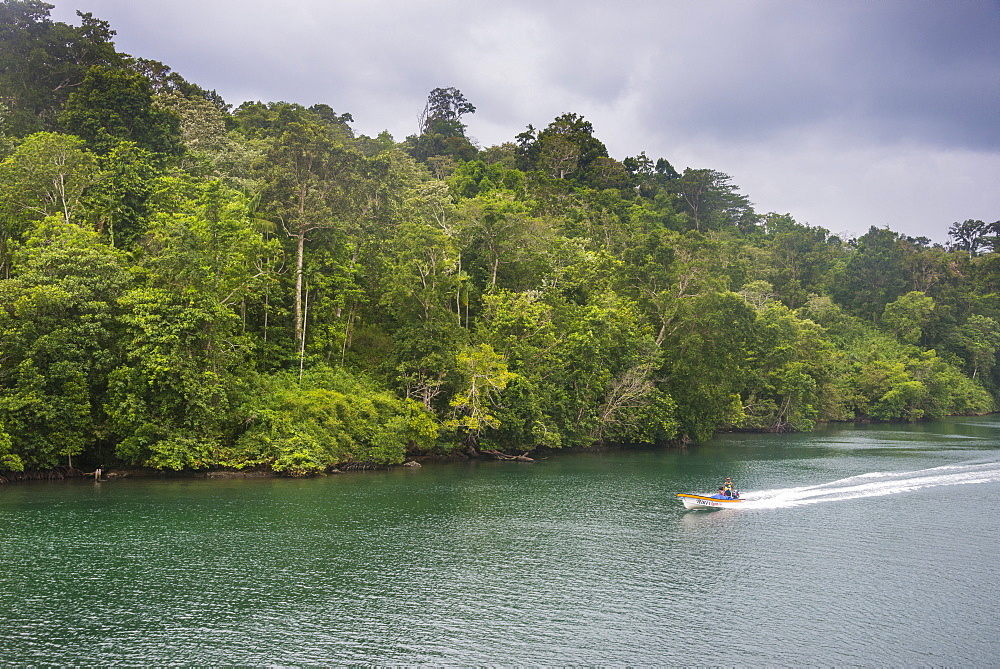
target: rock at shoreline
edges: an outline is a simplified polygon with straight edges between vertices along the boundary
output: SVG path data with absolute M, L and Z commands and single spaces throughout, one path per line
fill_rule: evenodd
M 222 470 L 220 471 L 213 471 L 206 474 L 206 478 L 215 479 L 253 478 L 272 478 L 276 476 L 273 472 L 261 471 L 242 471 Z

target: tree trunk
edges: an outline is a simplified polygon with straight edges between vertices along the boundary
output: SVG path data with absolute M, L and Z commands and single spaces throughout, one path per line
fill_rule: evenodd
M 299 358 L 300 356 L 299 365 L 299 381 L 302 377 L 304 368 L 304 354 L 306 338 L 306 332 L 305 328 L 308 311 L 308 290 L 306 290 L 305 297 L 304 317 L 302 324 L 300 341 L 299 343 L 300 347 Z
M 302 336 L 302 328 L 303 324 L 302 319 L 302 289 L 303 283 L 305 230 L 301 228 L 296 236 L 297 246 L 296 269 L 295 310 L 295 342 L 300 341 Z

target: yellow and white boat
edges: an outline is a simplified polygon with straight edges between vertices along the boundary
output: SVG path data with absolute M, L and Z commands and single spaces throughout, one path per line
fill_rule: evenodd
M 745 501 L 737 497 L 728 497 L 720 494 L 710 495 L 703 495 L 683 493 L 677 493 L 677 495 L 687 509 L 711 510 L 716 509 L 737 507 Z

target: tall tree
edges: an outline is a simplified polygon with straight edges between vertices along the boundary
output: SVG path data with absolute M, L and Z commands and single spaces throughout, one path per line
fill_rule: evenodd
M 306 241 L 310 234 L 318 230 L 338 226 L 343 219 L 353 215 L 352 204 L 353 188 L 366 157 L 352 147 L 352 134 L 344 121 L 330 122 L 317 113 L 294 104 L 277 103 L 266 106 L 257 104 L 245 105 L 238 110 L 235 116 L 246 134 L 264 137 L 269 145 L 260 170 L 264 181 L 263 198 L 267 207 L 278 217 L 287 233 L 294 242 L 295 271 L 294 306 L 294 341 L 297 348 L 302 345 L 304 329 L 304 274 Z
M 495 290 L 502 267 L 526 261 L 538 241 L 545 239 L 546 235 L 539 222 L 528 215 L 528 207 L 504 194 L 493 193 L 463 201 L 461 210 L 466 223 L 464 232 L 470 257 L 469 270 L 476 266 L 483 271 L 486 292 Z
M 30 136 L 9 156 L 0 165 L 0 183 L 4 184 L 0 192 L 0 278 L 9 275 L 9 253 L 11 242 L 18 240 L 30 230 L 32 223 L 53 215 L 59 216 L 65 222 L 75 221 L 85 190 L 99 179 L 96 158 L 83 147 L 83 142 L 75 137 L 42 131 Z
M 7 216 L 23 216 L 38 220 L 49 215 L 58 215 L 68 222 L 74 219 L 86 189 L 98 180 L 98 170 L 97 161 L 93 154 L 85 149 L 82 141 L 75 137 L 57 133 L 41 132 L 28 137 L 0 166 L 0 170 L 5 188 L 0 197 L 3 203 L 2 207 Z
M 857 241 L 855 250 L 849 257 L 840 275 L 836 277 L 833 293 L 833 297 L 859 315 L 864 315 L 873 320 L 880 315 L 885 305 L 895 300 L 906 292 L 906 280 L 904 270 L 906 241 L 898 234 L 886 228 L 873 227 Z
M 934 299 L 921 292 L 917 291 L 912 291 L 886 305 L 881 316 L 881 322 L 884 328 L 891 332 L 904 343 L 911 344 L 916 344 L 921 340 L 924 328 L 930 320 L 934 311 Z
M 978 255 L 979 251 L 987 245 L 991 226 L 983 221 L 970 219 L 960 223 L 956 222 L 951 225 L 948 232 L 949 236 L 953 241 L 953 247 L 967 252 L 970 258 Z
M 119 360 L 122 333 L 120 296 L 131 287 L 123 255 L 103 243 L 94 231 L 67 222 L 61 217 L 49 217 L 34 228 L 14 258 L 12 277 L 0 281 L 0 423 L 11 437 L 13 454 L 28 468 L 49 468 L 61 463 L 73 465 L 72 458 L 110 440 L 106 409 L 109 374 Z
M 768 214 L 763 223 L 770 238 L 762 244 L 766 252 L 763 258 L 763 273 L 786 305 L 793 308 L 803 305 L 808 299 L 810 294 L 820 294 L 826 291 L 825 283 L 836 262 L 843 254 L 842 245 L 839 239 L 831 236 L 825 229 L 798 224 L 788 215 Z
M 465 136 L 466 125 L 462 122 L 463 115 L 475 113 L 476 109 L 457 88 L 434 88 L 429 95 L 425 107 L 418 120 L 419 134 L 407 138 L 408 149 L 411 155 L 419 161 L 438 165 L 439 178 L 446 176 L 440 168 L 445 159 L 460 160 L 472 160 L 477 152 L 476 147 Z
M 236 410 L 249 382 L 251 338 L 242 331 L 237 305 L 256 291 L 272 269 L 276 244 L 266 242 L 255 228 L 245 199 L 213 182 L 192 187 L 176 182 L 160 184 L 162 188 L 173 188 L 177 191 L 173 211 L 162 211 L 154 216 L 140 254 L 142 282 L 119 298 L 125 310 L 122 360 L 109 376 L 109 411 L 111 424 L 120 438 L 117 455 L 131 463 L 173 469 L 204 467 L 219 463 L 221 450 L 234 426 Z
M 115 35 L 107 22 L 96 19 L 89 13 L 76 12 L 82 21 L 79 28 L 48 18 L 53 5 L 37 0 L 3 0 L 0 5 L 0 95 L 10 111 L 7 121 L 11 133 L 17 137 L 45 130 L 56 130 L 56 115 L 69 94 L 82 84 L 90 68 L 96 65 L 118 66 L 123 62 L 110 39 Z
M 659 158 L 655 162 L 647 156 L 644 151 L 634 157 L 627 157 L 622 161 L 622 165 L 633 178 L 635 188 L 642 197 L 652 198 L 666 186 L 668 182 L 680 176 L 669 162 L 663 158 Z
M 744 421 L 742 397 L 749 371 L 749 351 L 753 336 L 755 313 L 743 298 L 733 292 L 715 292 L 701 295 L 682 303 L 678 326 L 664 342 L 666 386 L 677 403 L 682 436 L 697 441 L 708 439 L 717 428 L 727 425 L 738 426 Z
M 682 212 L 687 213 L 690 217 L 693 228 L 697 231 L 715 230 L 730 227 L 736 227 L 747 232 L 755 223 L 755 215 L 748 198 L 740 193 L 730 176 L 714 170 L 686 168 L 680 177 L 669 182 L 669 186 L 676 195 Z
M 567 180 L 583 185 L 590 185 L 593 180 L 599 181 L 605 177 L 602 171 L 594 168 L 601 165 L 600 159 L 609 157 L 606 146 L 594 136 L 594 126 L 582 116 L 572 113 L 566 113 L 557 117 L 545 128 L 537 132 L 530 126 L 526 132 L 518 136 L 522 160 L 526 162 L 525 168 L 540 170 L 548 177 L 559 180 Z
M 122 140 L 135 142 L 140 148 L 166 156 L 178 156 L 182 151 L 180 119 L 176 113 L 154 104 L 152 84 L 146 78 L 132 71 L 98 65 L 91 68 L 84 79 L 70 95 L 59 118 L 61 125 L 65 130 L 82 138 L 98 153 L 106 154 Z
M 975 314 L 968 318 L 959 330 L 959 344 L 967 353 L 969 365 L 972 369 L 972 378 L 976 378 L 980 372 L 988 372 L 996 365 L 997 359 L 996 355 L 1000 347 L 1000 323 L 991 317 Z
M 424 110 L 420 117 L 420 134 L 440 133 L 445 136 L 455 136 L 464 137 L 466 127 L 461 121 L 463 115 L 476 113 L 476 107 L 468 101 L 458 88 L 451 87 L 446 88 L 434 88 L 429 95 Z
M 162 165 L 158 156 L 130 141 L 121 141 L 106 154 L 98 157 L 99 172 L 97 182 L 87 190 L 86 207 L 87 217 L 99 231 L 107 235 L 113 245 L 126 249 L 143 231 L 146 218 L 150 212 L 149 200 L 159 185 L 156 178 L 162 174 Z

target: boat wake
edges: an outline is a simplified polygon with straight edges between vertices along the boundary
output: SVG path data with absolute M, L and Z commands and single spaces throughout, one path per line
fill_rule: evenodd
M 874 472 L 862 474 L 818 485 L 748 492 L 742 496 L 745 502 L 740 508 L 747 509 L 761 509 L 784 508 L 826 502 L 888 495 L 902 493 L 939 486 L 1000 482 L 1000 462 L 948 465 L 922 470 L 903 472 Z

